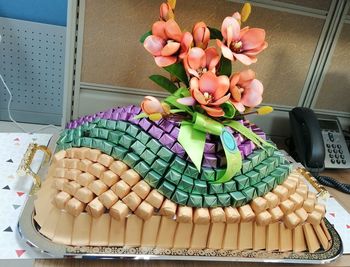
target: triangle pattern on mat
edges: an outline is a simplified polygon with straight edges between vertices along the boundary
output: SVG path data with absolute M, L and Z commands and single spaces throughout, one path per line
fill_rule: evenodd
M 9 159 L 5 162 L 13 163 L 13 160 L 11 159 Z
M 21 205 L 14 204 L 12 205 L 15 210 L 17 210 Z
M 6 186 L 1 189 L 7 190 L 11 190 L 10 189 L 9 185 L 6 185 Z
M 20 197 L 25 194 L 23 193 L 25 192 L 16 192 L 19 197 Z
M 21 257 L 25 252 L 25 250 L 15 250 L 18 257 Z
M 4 232 L 13 232 L 12 228 L 9 226 L 7 228 L 2 231 Z

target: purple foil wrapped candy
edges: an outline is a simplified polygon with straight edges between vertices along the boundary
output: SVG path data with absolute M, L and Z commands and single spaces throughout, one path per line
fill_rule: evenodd
M 179 157 L 184 158 L 184 157 L 186 153 L 182 146 L 177 142 L 175 142 L 171 149 L 174 153 L 178 155 Z
M 144 118 L 142 118 L 139 123 L 139 125 L 143 130 L 148 131 L 148 130 L 151 126 L 152 124 L 148 119 Z
M 234 133 L 234 137 L 237 144 L 237 146 L 241 145 L 244 140 L 241 134 L 236 133 L 235 135 Z
M 105 119 L 110 119 L 112 114 L 112 112 L 110 109 L 108 112 L 107 110 L 104 114 L 102 118 Z
M 247 141 L 238 146 L 239 150 L 241 150 L 243 153 L 245 157 L 252 153 L 253 148 L 252 147 L 250 142 Z
M 216 151 L 216 147 L 215 143 L 207 142 L 206 141 L 204 148 L 204 152 L 207 153 L 215 153 Z
M 130 113 L 133 107 L 133 105 L 130 105 L 125 107 L 125 111 L 128 113 Z
M 165 132 L 159 140 L 160 142 L 161 143 L 169 148 L 171 148 L 176 141 L 176 139 L 169 134 L 166 133 Z
M 174 128 L 174 124 L 170 121 L 166 120 L 162 120 L 162 121 L 159 125 L 159 127 L 168 133 L 170 133 L 173 128 Z
M 245 142 L 249 142 L 252 149 L 252 152 L 256 147 L 256 145 L 250 140 L 249 140 Z
M 209 154 L 205 153 L 203 157 L 203 161 L 202 165 L 205 167 L 211 167 L 216 168 L 217 166 L 217 158 L 215 154 Z
M 170 133 L 170 135 L 177 139 L 179 132 L 179 128 L 178 127 L 174 127 Z
M 160 139 L 163 133 L 163 130 L 162 130 L 155 125 L 154 125 L 149 129 L 148 133 L 152 136 L 157 139 Z
M 136 106 L 133 106 L 131 110 L 131 114 L 132 113 L 136 115 L 139 115 L 137 114 L 141 113 L 141 111 L 142 111 L 140 107 Z
M 121 114 L 117 111 L 114 111 L 112 114 L 111 119 L 115 120 L 119 120 L 119 114 Z
M 128 121 L 136 125 L 138 125 L 140 121 L 139 119 L 135 119 L 133 118 L 137 115 L 133 113 L 129 113 L 128 116 Z
M 128 119 L 127 118 L 128 113 L 127 113 L 124 111 L 120 113 L 119 118 L 119 119 L 124 121 Z

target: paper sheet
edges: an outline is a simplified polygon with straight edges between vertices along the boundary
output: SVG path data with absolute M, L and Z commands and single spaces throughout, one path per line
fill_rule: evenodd
M 17 232 L 17 222 L 30 190 L 33 183 L 31 177 L 18 177 L 16 173 L 23 156 L 27 149 L 29 144 L 34 142 L 43 145 L 47 145 L 52 135 L 46 134 L 5 133 L 0 133 L 0 217 L 0 259 L 37 258 L 43 258 L 45 255 L 35 251 L 22 241 Z M 31 166 L 33 171 L 37 171 L 43 158 L 43 153 L 38 152 L 35 157 Z

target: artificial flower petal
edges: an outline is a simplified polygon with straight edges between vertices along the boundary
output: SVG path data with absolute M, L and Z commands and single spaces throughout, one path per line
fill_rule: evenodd
M 241 102 L 231 101 L 231 102 L 237 110 L 241 113 L 243 113 L 245 111 L 245 107 L 244 106 Z
M 201 48 L 203 49 L 207 48 L 210 38 L 210 32 L 207 26 L 204 22 L 199 22 L 197 23 L 196 23 L 193 29 L 193 32 L 194 42 L 196 46 Z
M 165 31 L 167 35 L 170 39 L 174 40 L 180 43 L 182 39 L 182 33 L 180 28 L 178 24 L 173 19 L 169 19 L 166 23 L 165 27 Z
M 168 3 L 162 3 L 160 6 L 160 19 L 164 21 L 166 21 L 170 19 L 174 19 L 174 15 L 173 11 L 171 7 Z
M 263 85 L 259 80 L 255 79 L 253 79 L 250 84 L 248 88 L 249 89 L 254 91 L 261 95 L 263 94 L 263 89 L 264 91 Z
M 187 32 L 186 31 L 183 35 L 181 42 L 181 48 L 179 56 L 182 60 L 185 57 L 189 50 L 191 46 L 193 41 L 193 37 L 191 33 Z
M 226 102 L 230 99 L 230 93 L 226 95 L 216 100 L 216 101 L 209 104 L 211 106 L 218 106 Z
M 250 89 L 246 89 L 244 94 L 243 94 L 242 98 L 240 102 L 245 106 L 250 107 L 254 107 L 258 105 L 262 102 L 262 95 L 255 91 Z
M 222 108 L 220 107 L 210 107 L 202 105 L 201 106 L 207 113 L 209 115 L 213 117 L 220 117 L 224 116 L 225 113 L 224 112 Z
M 245 50 L 249 50 L 254 49 L 261 46 L 262 43 L 263 45 L 265 38 L 265 30 L 258 28 L 250 28 L 246 33 L 242 35 L 241 40 L 243 44 L 243 49 Z
M 154 35 L 149 35 L 145 40 L 143 44 L 146 50 L 150 53 L 155 56 L 157 56 L 161 55 L 161 51 L 165 43 L 165 41 L 159 37 Z
M 211 70 L 215 68 L 218 63 L 219 63 L 220 59 L 219 55 L 215 47 L 208 47 L 205 51 L 206 61 L 206 65 L 208 68 L 208 70 Z
M 191 96 L 187 97 L 177 99 L 177 102 L 183 105 L 189 106 L 193 106 L 196 102 L 196 100 Z
M 214 94 L 218 86 L 218 80 L 216 76 L 216 75 L 211 72 L 207 72 L 203 74 L 199 80 L 199 89 L 202 93 L 206 92 L 210 94 Z
M 163 48 L 161 51 L 161 55 L 164 56 L 170 56 L 177 52 L 178 51 L 180 47 L 180 43 L 176 42 L 168 42 Z
M 215 100 L 216 100 L 224 96 L 228 92 L 230 84 L 229 78 L 227 76 L 223 75 L 222 75 L 218 77 L 217 78 L 218 84 L 216 89 L 213 95 Z
M 197 89 L 191 89 L 191 93 L 193 98 L 199 103 L 203 105 L 206 105 L 207 103 L 207 102 L 203 94 Z
M 157 66 L 162 67 L 170 66 L 171 65 L 175 63 L 176 63 L 177 59 L 175 56 L 166 56 L 168 57 L 161 56 L 157 56 L 154 58 L 157 65 Z
M 231 87 L 230 90 L 232 97 L 234 101 L 239 102 L 241 99 L 241 92 L 237 86 L 233 86 L 235 87 Z
M 253 70 L 249 69 L 245 70 L 244 70 L 239 73 L 239 83 L 244 83 L 248 81 L 250 81 L 254 79 L 255 79 L 255 72 Z
M 219 48 L 220 47 L 222 54 L 224 57 L 232 61 L 234 59 L 232 51 L 225 45 L 219 40 L 217 40 L 217 44 Z
M 231 17 L 226 17 L 223 22 L 221 28 L 221 32 L 225 40 L 227 40 L 228 36 L 228 26 L 230 26 L 230 35 L 232 36 L 233 40 L 238 40 L 240 35 L 240 26 L 238 22 L 235 18 Z
M 196 47 L 194 47 L 190 49 L 187 57 L 188 63 L 190 67 L 191 68 L 195 70 L 200 68 L 200 67 L 205 67 L 205 65 L 203 66 L 203 59 L 205 60 L 205 53 L 203 49 Z M 205 64 L 205 61 L 204 63 Z
M 235 58 L 245 65 L 251 65 L 251 64 L 256 62 L 256 58 L 254 61 L 254 58 L 249 57 L 244 54 L 236 53 L 232 53 L 234 57 Z
M 166 22 L 162 21 L 156 21 L 152 26 L 152 34 L 161 38 L 164 40 L 168 39 L 167 38 L 166 31 L 165 33 Z
M 144 113 L 149 114 L 158 113 L 162 113 L 163 111 L 162 105 L 158 99 L 152 96 L 145 96 L 143 101 L 141 103 L 141 108 Z
M 198 78 L 194 77 L 192 79 L 191 77 L 190 84 L 190 89 L 197 90 L 199 90 L 199 82 Z

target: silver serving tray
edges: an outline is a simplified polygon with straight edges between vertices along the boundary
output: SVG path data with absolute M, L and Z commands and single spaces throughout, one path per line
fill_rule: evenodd
M 29 196 L 20 216 L 18 224 L 18 231 L 22 239 L 33 248 L 53 258 L 83 258 L 106 259 L 164 260 L 180 260 L 203 261 L 249 262 L 289 263 L 312 264 L 324 264 L 332 262 L 342 255 L 343 249 L 341 238 L 333 226 L 325 219 L 326 225 L 332 238 L 332 243 L 330 249 L 314 253 L 304 252 L 297 253 L 291 252 L 276 252 L 246 250 L 242 251 L 203 249 L 205 250 L 185 249 L 170 249 L 148 248 L 116 247 L 94 247 L 90 246 L 84 247 L 80 247 L 68 246 L 55 243 L 40 234 L 38 225 L 34 220 L 34 202 L 36 195 Z M 37 174 L 41 177 L 46 177 L 48 166 L 42 166 Z

